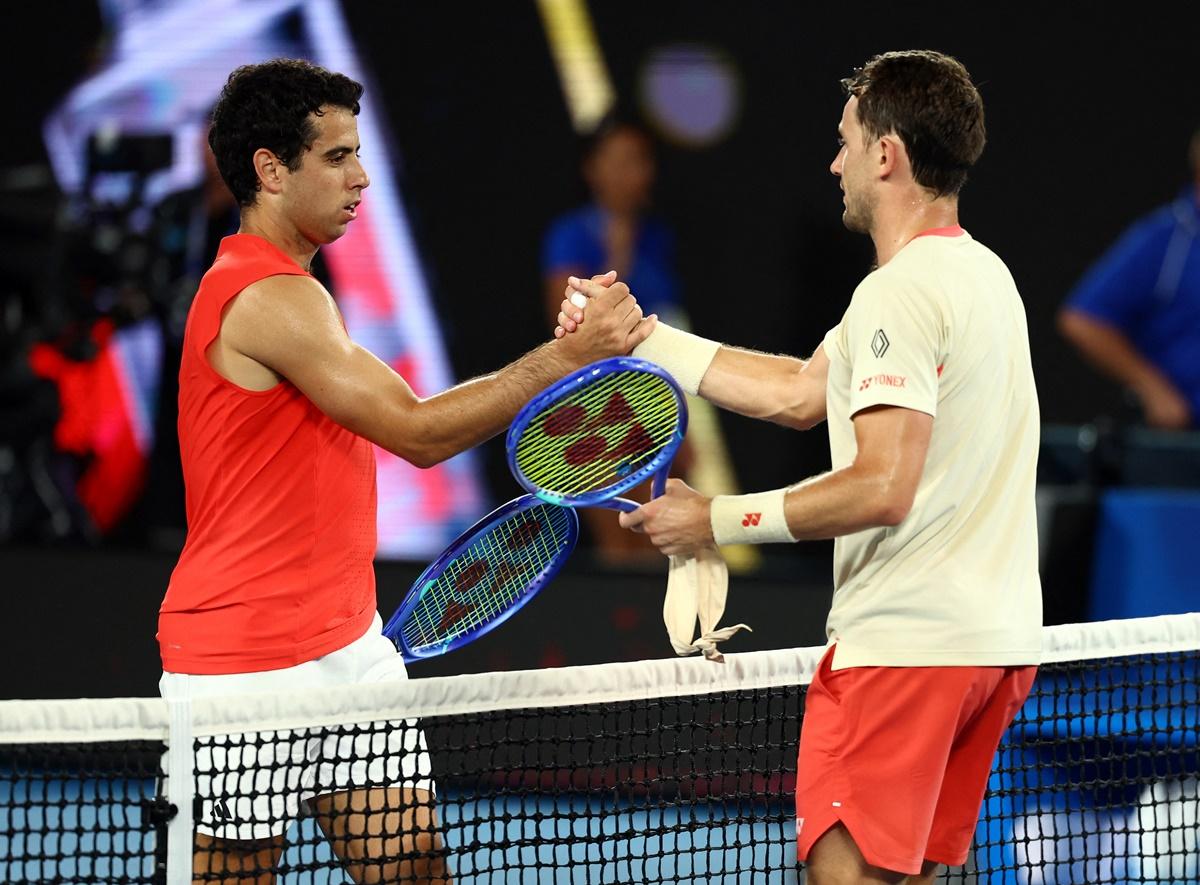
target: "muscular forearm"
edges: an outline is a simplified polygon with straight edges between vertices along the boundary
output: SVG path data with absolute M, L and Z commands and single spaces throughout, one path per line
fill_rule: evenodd
M 329 417 L 418 467 L 430 467 L 482 443 L 505 430 L 526 401 L 553 382 L 578 366 L 551 342 L 532 351 L 501 370 L 462 383 L 433 396 L 417 398 L 402 377 L 379 365 L 387 373 L 359 371 L 364 383 L 357 388 L 364 401 L 343 403 L 343 409 L 332 409 Z M 370 352 L 360 349 L 357 360 L 379 362 Z
M 810 384 L 805 374 L 810 362 L 791 357 L 761 353 L 722 346 L 703 377 L 699 390 L 700 395 L 722 408 L 744 415 L 798 429 L 809 429 L 825 419 L 824 385 Z
M 657 547 L 666 555 L 686 555 L 715 543 L 719 545 L 750 543 L 756 544 L 833 538 L 873 528 L 896 525 L 906 517 L 912 505 L 911 494 L 905 499 L 899 484 L 879 472 L 852 466 L 810 479 L 794 487 L 757 493 L 707 498 L 676 479 L 669 480 L 664 494 L 631 513 L 622 513 L 619 519 L 621 526 L 646 533 Z
M 912 503 L 886 474 L 853 466 L 817 476 L 789 489 L 785 498 L 784 509 L 789 531 L 796 540 L 816 540 L 833 538 L 872 528 L 897 525 L 908 513 Z
M 499 371 L 467 381 L 437 395 L 421 400 L 414 410 L 417 428 L 427 454 L 426 465 L 436 463 L 475 446 L 506 430 L 522 407 L 536 394 L 577 367 L 556 351 L 555 343 L 550 341 Z
M 879 406 L 861 410 L 854 418 L 857 454 L 853 463 L 790 488 L 773 506 L 769 499 L 762 501 L 761 529 L 749 525 L 744 532 L 737 518 L 739 500 L 756 496 L 720 496 L 714 501 L 712 515 L 714 534 L 721 543 L 730 543 L 740 539 L 754 541 L 757 533 L 769 541 L 780 537 L 780 523 L 786 524 L 788 534 L 796 540 L 815 540 L 841 536 L 873 528 L 896 525 L 905 519 L 913 506 L 932 434 L 933 417 L 925 413 L 891 406 Z
M 810 361 L 735 348 L 661 324 L 634 352 L 634 356 L 658 363 L 674 375 L 684 389 L 702 396 L 720 407 L 745 415 L 800 429 L 807 429 L 825 419 L 825 386 L 828 363 L 820 347 Z

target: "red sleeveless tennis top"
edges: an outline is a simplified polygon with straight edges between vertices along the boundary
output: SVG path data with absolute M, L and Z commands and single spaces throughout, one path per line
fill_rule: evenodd
M 219 333 L 223 309 L 242 289 L 269 276 L 306 274 L 293 260 L 261 237 L 240 234 L 223 239 L 213 267 L 204 275 L 187 320 L 179 379 L 179 439 L 186 493 L 188 537 L 160 609 L 158 638 L 164 671 L 193 674 L 220 674 L 279 669 L 308 661 L 345 646 L 365 633 L 376 611 L 373 559 L 376 547 L 376 470 L 372 444 L 332 421 L 287 380 L 264 392 L 245 390 L 216 373 L 205 353 Z

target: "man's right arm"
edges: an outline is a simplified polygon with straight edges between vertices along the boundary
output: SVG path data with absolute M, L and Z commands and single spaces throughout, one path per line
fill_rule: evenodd
M 821 344 L 809 360 L 744 350 L 722 345 L 704 374 L 699 389 L 701 396 L 724 409 L 796 429 L 808 430 L 826 419 L 826 383 L 829 361 Z
M 684 387 L 726 410 L 806 431 L 826 419 L 826 384 L 829 361 L 822 344 L 808 360 L 735 348 L 679 331 L 660 322 L 633 355 L 664 366 Z M 567 340 L 586 328 L 585 310 L 564 299 L 560 306 L 558 340 Z M 587 308 L 589 319 L 592 302 L 606 289 L 600 283 L 581 281 L 579 287 L 590 299 Z
M 1058 331 L 1076 347 L 1089 363 L 1133 392 L 1141 402 L 1148 425 L 1168 429 L 1186 428 L 1191 420 L 1189 404 L 1175 386 L 1132 342 L 1130 333 L 1152 313 L 1156 302 L 1155 291 L 1173 226 L 1155 215 L 1134 225 L 1091 267 L 1070 293 L 1057 318 Z
M 290 381 L 332 420 L 420 467 L 431 466 L 472 447 L 503 431 L 532 396 L 570 371 L 607 356 L 629 352 L 654 326 L 642 320 L 640 311 L 626 288 L 618 283 L 596 313 L 597 321 L 590 335 L 549 342 L 498 371 L 461 384 L 431 397 L 418 397 L 402 376 L 348 337 L 332 298 L 314 279 L 297 276 L 277 276 L 252 284 L 231 303 L 222 322 L 221 338 L 225 345 Z

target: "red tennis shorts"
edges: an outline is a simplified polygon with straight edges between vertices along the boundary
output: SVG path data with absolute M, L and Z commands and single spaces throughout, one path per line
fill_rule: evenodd
M 840 820 L 869 864 L 904 874 L 918 874 L 925 859 L 954 866 L 965 863 L 978 818 L 991 766 L 1000 739 L 1028 695 L 1037 667 L 861 667 L 831 670 L 835 646 L 824 655 L 808 692 L 800 740 L 796 791 L 798 855 L 804 861 L 818 838 Z

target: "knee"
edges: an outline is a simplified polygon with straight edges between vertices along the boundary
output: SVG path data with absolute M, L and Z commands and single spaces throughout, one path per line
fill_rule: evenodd
M 426 831 L 415 834 L 412 841 L 410 855 L 411 861 L 411 878 L 416 882 L 436 884 L 449 883 L 447 853 L 440 833 L 435 831 Z
M 881 885 L 897 885 L 907 880 L 905 874 L 874 866 L 866 860 L 845 825 L 839 822 L 823 834 L 812 846 L 806 868 L 808 885 L 859 885 L 864 882 L 877 883 Z

